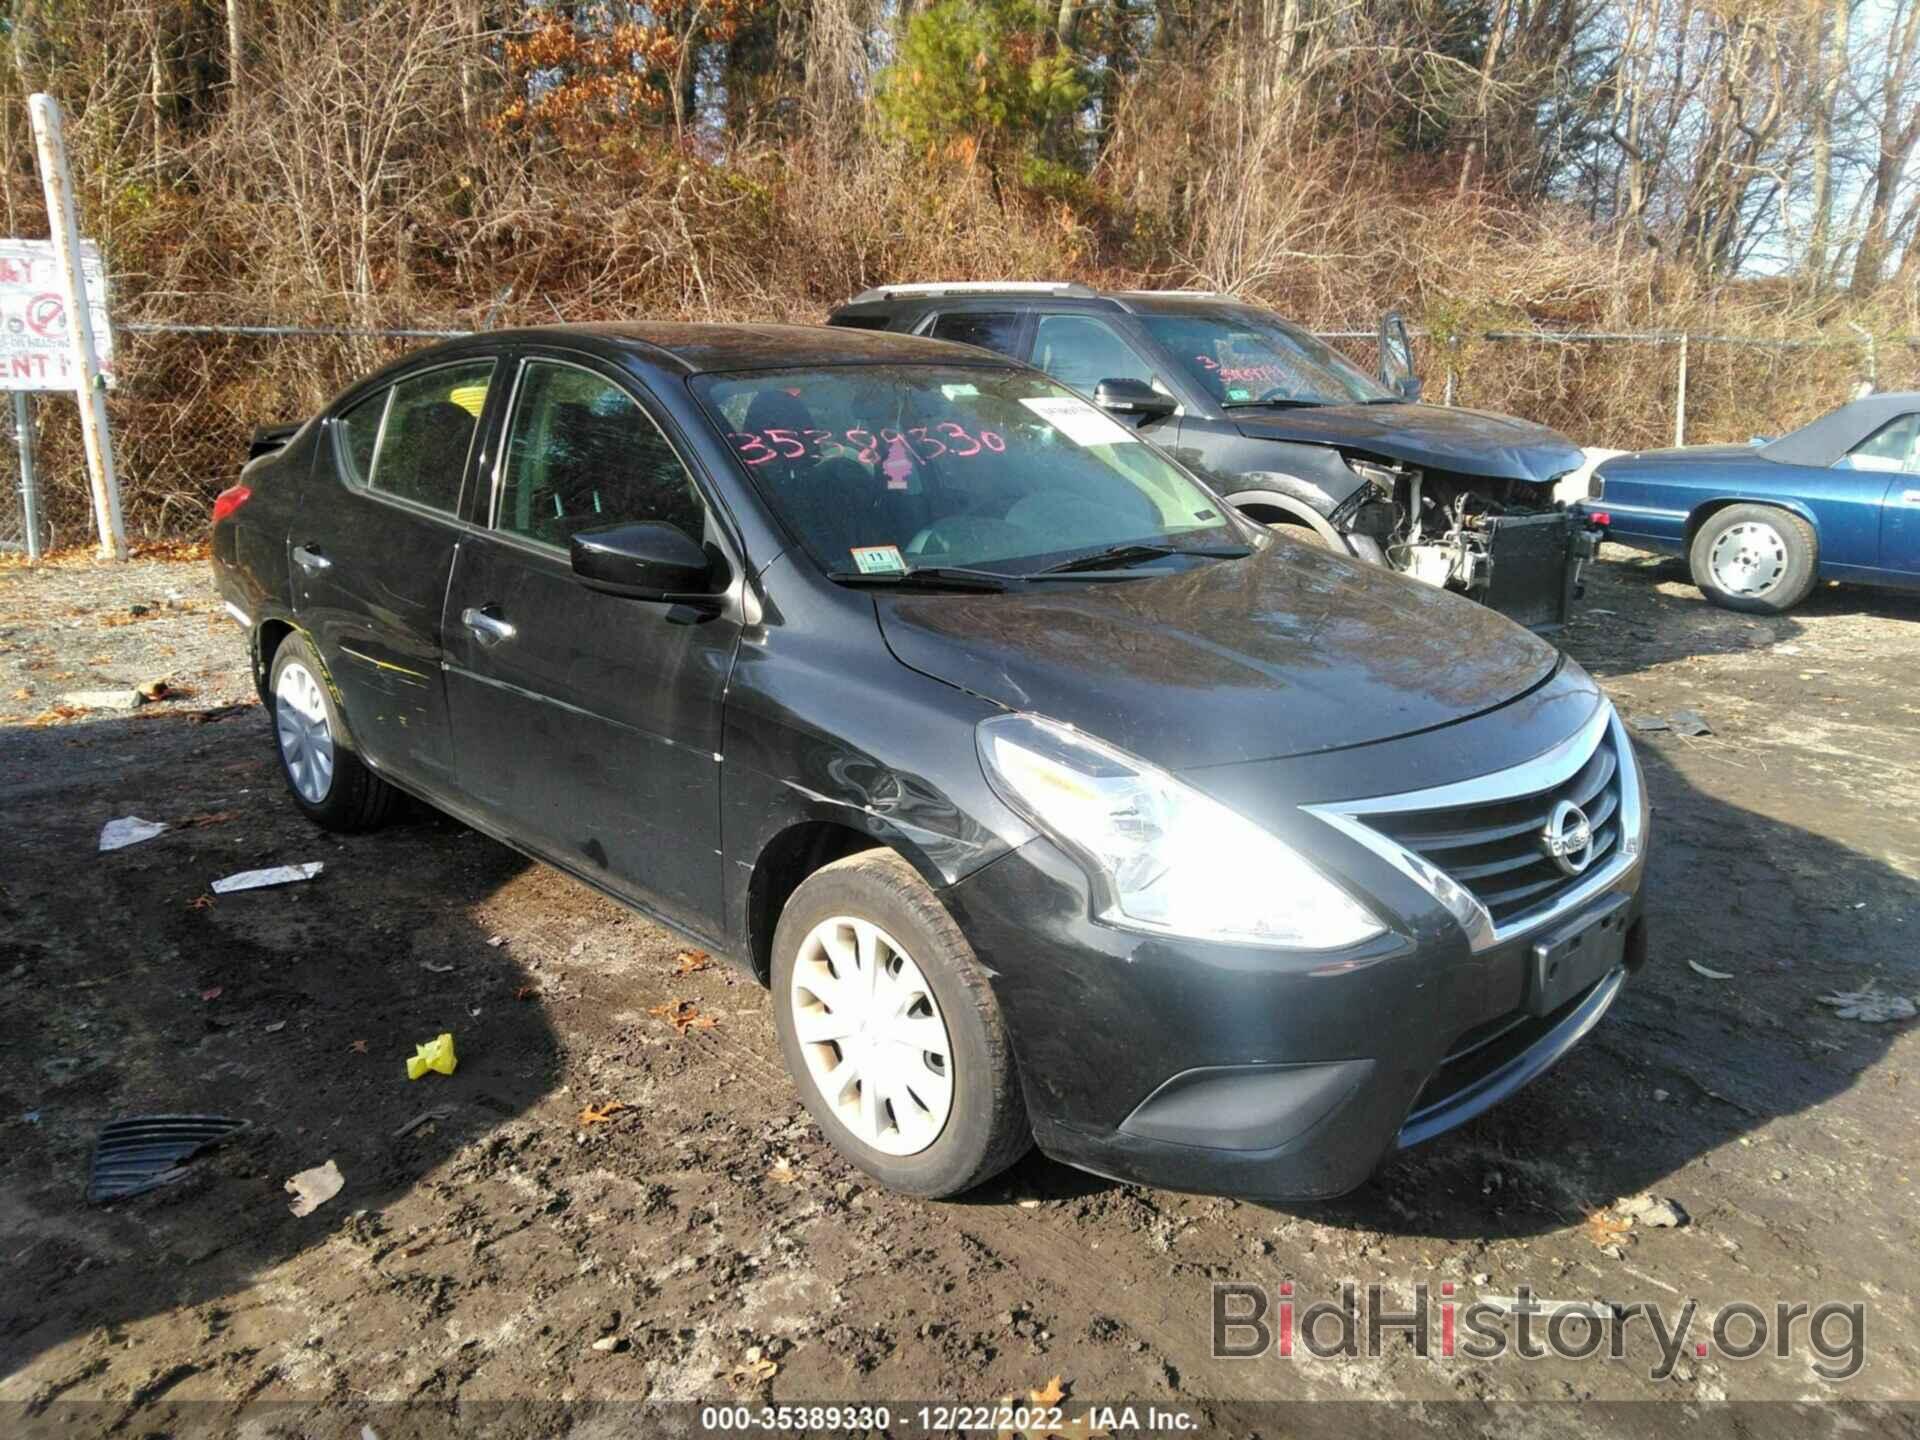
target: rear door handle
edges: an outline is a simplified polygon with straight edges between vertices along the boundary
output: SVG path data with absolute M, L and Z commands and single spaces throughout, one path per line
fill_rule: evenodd
M 469 607 L 462 611 L 462 621 L 483 645 L 491 646 L 512 639 L 517 632 L 512 624 L 485 609 Z
M 299 566 L 309 574 L 316 574 L 331 568 L 332 562 L 316 548 L 303 544 L 293 548 L 292 557 Z

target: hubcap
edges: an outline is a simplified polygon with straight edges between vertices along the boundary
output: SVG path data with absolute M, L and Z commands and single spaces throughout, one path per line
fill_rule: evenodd
M 335 750 L 322 689 L 313 675 L 296 661 L 282 669 L 275 690 L 275 722 L 280 750 L 292 785 L 301 797 L 314 805 L 324 801 L 330 790 L 335 768 Z
M 1710 552 L 1709 568 L 1715 586 L 1725 593 L 1754 596 L 1763 595 L 1779 584 L 1787 568 L 1788 558 L 1784 538 L 1773 527 L 1762 522 L 1748 521 L 1730 526 L 1715 540 Z
M 951 1112 L 954 1079 L 951 1040 L 930 985 L 905 949 L 870 921 L 838 915 L 817 925 L 801 943 L 788 996 L 795 1031 L 810 1079 L 841 1121 L 864 1143 L 889 1155 L 906 1156 L 924 1151 L 938 1139 Z

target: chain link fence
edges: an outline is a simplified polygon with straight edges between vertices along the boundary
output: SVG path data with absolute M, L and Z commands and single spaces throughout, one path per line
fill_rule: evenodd
M 1778 434 L 1848 399 L 1861 381 L 1875 381 L 1881 390 L 1920 388 L 1920 338 L 1774 339 L 1658 332 L 1490 332 L 1439 340 L 1415 331 L 1416 354 L 1429 403 L 1468 406 L 1540 421 L 1585 445 L 1621 449 L 1746 439 L 1756 432 Z M 310 416 L 351 381 L 423 344 L 469 332 L 430 326 L 387 329 L 133 322 L 116 326 L 118 382 L 108 401 L 129 537 L 152 539 L 200 535 L 213 495 L 233 481 L 255 426 Z M 93 523 L 84 456 L 74 408 L 64 395 L 32 396 L 39 488 L 39 539 L 46 550 L 88 543 Z M 0 548 L 23 550 L 26 540 L 18 446 L 0 443 Z M 1378 364 L 1374 329 L 1326 329 L 1316 333 L 1369 374 Z

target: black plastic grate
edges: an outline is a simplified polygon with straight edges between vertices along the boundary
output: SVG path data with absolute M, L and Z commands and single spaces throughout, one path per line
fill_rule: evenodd
M 156 1115 L 112 1121 L 102 1129 L 96 1143 L 91 1164 L 87 1197 L 91 1204 L 129 1198 L 167 1183 L 173 1170 L 189 1158 L 246 1127 L 247 1121 L 209 1115 Z

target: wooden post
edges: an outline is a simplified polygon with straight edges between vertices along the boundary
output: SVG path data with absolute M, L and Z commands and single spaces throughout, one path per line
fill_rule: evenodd
M 29 102 L 55 257 L 60 272 L 76 381 L 75 389 L 89 469 L 101 559 L 126 560 L 127 549 L 105 401 L 105 380 L 98 366 L 88 294 L 82 269 L 78 221 L 71 174 L 66 155 L 59 104 L 52 96 L 37 92 Z
M 1689 336 L 1683 332 L 1679 341 L 1679 355 L 1674 430 L 1674 446 L 1679 447 L 1685 446 L 1686 414 L 1689 362 Z
M 15 432 L 21 475 L 20 508 L 27 556 L 30 563 L 39 561 L 40 555 L 39 514 L 34 428 L 30 398 L 27 392 L 16 390 L 12 395 Z

